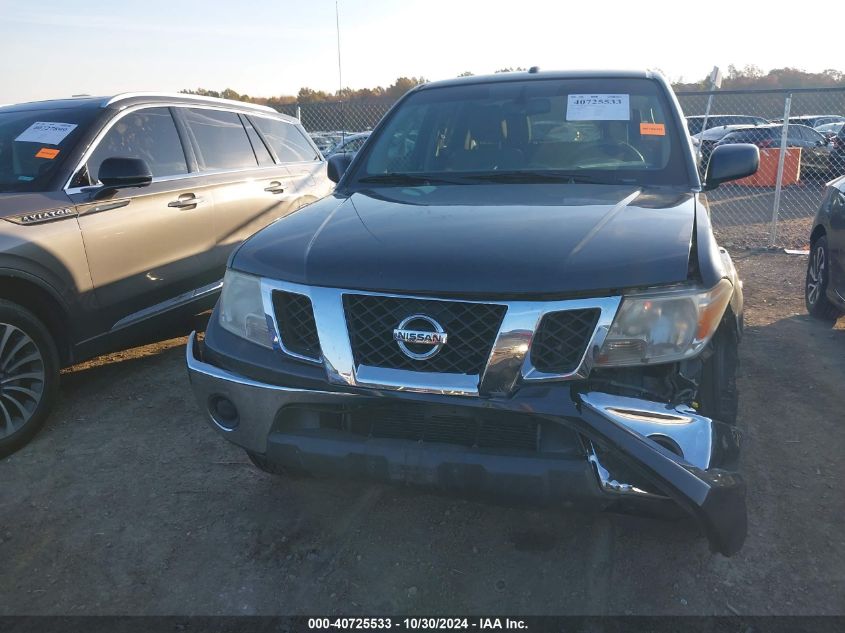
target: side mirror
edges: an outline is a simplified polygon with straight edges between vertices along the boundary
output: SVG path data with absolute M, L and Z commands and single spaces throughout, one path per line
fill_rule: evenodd
M 338 183 L 352 161 L 354 155 L 341 152 L 342 153 L 335 154 L 329 157 L 327 163 L 327 174 L 329 179 L 335 183 Z
M 728 144 L 715 147 L 710 156 L 705 175 L 704 190 L 711 190 L 726 182 L 746 177 L 755 173 L 759 166 L 759 150 L 756 145 L 748 144 Z
M 143 187 L 149 185 L 152 181 L 152 174 L 147 162 L 139 158 L 112 157 L 104 159 L 99 168 L 98 177 L 106 189 L 114 189 L 130 187 Z

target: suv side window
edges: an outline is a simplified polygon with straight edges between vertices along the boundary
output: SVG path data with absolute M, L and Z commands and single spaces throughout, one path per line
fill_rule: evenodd
M 184 110 L 186 123 L 198 150 L 197 160 L 201 171 L 244 169 L 256 167 L 258 163 L 246 131 L 237 113 L 228 111 L 198 108 L 188 108 Z
M 268 166 L 276 164 L 267 146 L 249 120 L 243 115 L 241 115 L 242 122 L 247 132 L 255 154 L 260 166 Z
M 789 123 L 787 130 L 787 137 L 789 142 L 800 141 L 804 139 L 803 133 L 802 135 L 800 124 L 795 124 Z
M 318 160 L 318 153 L 296 125 L 281 120 L 255 116 L 250 118 L 253 123 L 267 140 L 275 152 L 280 162 L 284 163 L 291 162 L 302 162 Z
M 806 139 L 810 141 L 815 144 L 824 144 L 824 137 L 820 133 L 815 130 L 811 128 L 806 128 L 808 129 L 803 130 Z
M 185 154 L 169 109 L 164 107 L 139 109 L 122 117 L 114 123 L 91 154 L 86 165 L 90 183 L 85 181 L 84 173 L 79 173 L 73 184 L 85 185 L 98 182 L 99 167 L 106 158 L 117 157 L 140 158 L 146 161 L 154 177 L 162 177 L 187 174 L 188 168 Z

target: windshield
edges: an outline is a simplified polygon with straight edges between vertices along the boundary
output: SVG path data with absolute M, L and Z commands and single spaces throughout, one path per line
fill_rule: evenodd
M 64 161 L 71 148 L 97 113 L 94 109 L 64 109 L 57 109 L 8 111 L 0 112 L 0 192 L 20 192 L 43 191 L 50 179 Z
M 356 178 L 364 182 L 390 178 L 398 185 L 397 175 L 443 177 L 451 181 L 482 176 L 484 180 L 547 181 L 552 178 L 614 183 L 651 184 L 680 184 L 688 181 L 683 151 L 671 111 L 657 83 L 646 79 L 567 79 L 502 82 L 464 85 L 422 90 L 411 95 L 403 102 L 371 144 Z

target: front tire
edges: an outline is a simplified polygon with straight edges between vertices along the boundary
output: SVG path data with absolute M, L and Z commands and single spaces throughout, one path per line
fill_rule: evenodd
M 711 353 L 704 363 L 698 392 L 699 410 L 701 414 L 716 420 L 733 425 L 737 423 L 739 396 L 736 378 L 739 366 L 738 339 L 736 329 L 727 322 L 723 322 L 711 341 Z
M 829 281 L 829 251 L 826 236 L 822 235 L 812 244 L 805 281 L 805 303 L 808 313 L 814 317 L 826 321 L 835 321 L 841 314 L 839 308 L 830 302 L 826 295 Z
M 20 449 L 32 439 L 44 424 L 57 397 L 60 365 L 55 343 L 49 331 L 33 313 L 12 302 L 0 300 L 0 459 Z

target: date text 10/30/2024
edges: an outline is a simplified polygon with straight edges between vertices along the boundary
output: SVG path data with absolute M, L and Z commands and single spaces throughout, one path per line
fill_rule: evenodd
M 353 630 L 387 630 L 392 629 L 403 630 L 441 630 L 445 629 L 468 630 L 526 630 L 527 626 L 524 620 L 507 618 L 428 618 L 422 617 L 395 619 L 390 618 L 308 618 L 308 626 L 309 630 L 328 630 L 332 629 Z

